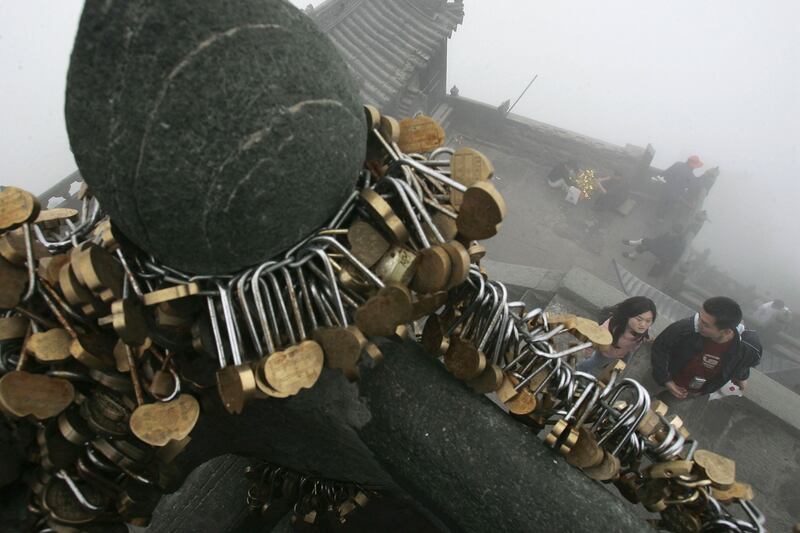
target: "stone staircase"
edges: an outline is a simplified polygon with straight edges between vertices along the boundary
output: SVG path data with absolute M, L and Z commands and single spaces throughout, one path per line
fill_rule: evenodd
M 447 131 L 450 123 L 449 118 L 453 110 L 451 106 L 444 102 L 438 104 L 434 110 L 431 115 L 433 119 L 439 123 L 445 131 Z

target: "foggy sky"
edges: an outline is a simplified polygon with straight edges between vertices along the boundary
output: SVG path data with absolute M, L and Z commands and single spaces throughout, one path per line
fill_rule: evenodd
M 800 308 L 800 291 L 795 280 L 800 261 L 796 235 L 800 224 L 797 133 L 800 62 L 800 39 L 795 28 L 800 6 L 791 0 L 754 2 L 738 0 L 647 2 L 633 0 L 552 2 L 521 0 L 465 0 L 465 20 L 449 43 L 448 84 L 458 84 L 461 95 L 495 104 L 516 98 L 535 73 L 540 76 L 513 112 L 621 145 L 652 143 L 656 150 L 655 166 L 665 166 L 697 153 L 708 167 L 719 165 L 722 172 L 706 205 L 711 220 L 696 239 L 697 247 L 711 246 L 712 260 L 744 281 L 770 289 L 776 296 L 791 293 L 795 309 Z M 64 91 L 68 60 L 82 4 L 79 0 L 0 0 L 0 181 L 41 192 L 76 168 L 69 149 L 63 117 Z M 294 1 L 301 8 L 310 2 Z
M 709 168 L 719 165 L 722 173 L 705 205 L 711 220 L 697 237 L 695 247 L 711 247 L 712 260 L 744 282 L 770 289 L 776 297 L 791 290 L 796 309 L 800 302 L 800 291 L 796 282 L 800 261 L 796 235 L 800 227 L 800 192 L 797 125 L 800 118 L 800 40 L 796 27 L 800 4 L 789 1 L 719 1 L 674 0 L 670 2 L 612 1 L 530 2 L 517 0 L 467 1 L 465 21 L 450 42 L 448 83 L 458 85 L 461 95 L 497 104 L 510 97 L 513 102 L 536 72 L 540 76 L 513 112 L 618 144 L 653 145 L 656 150 L 654 165 L 663 167 L 697 153 Z

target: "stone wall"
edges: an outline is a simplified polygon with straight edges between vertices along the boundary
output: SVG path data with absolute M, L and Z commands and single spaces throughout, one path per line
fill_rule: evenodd
M 641 162 L 645 155 L 645 149 L 630 145 L 623 147 L 574 132 L 523 117 L 515 114 L 503 115 L 493 106 L 466 98 L 447 96 L 445 102 L 453 108 L 451 128 L 461 134 L 502 146 L 504 151 L 533 160 L 545 166 L 551 167 L 560 162 L 573 159 L 602 173 L 617 171 L 627 176 L 640 173 Z

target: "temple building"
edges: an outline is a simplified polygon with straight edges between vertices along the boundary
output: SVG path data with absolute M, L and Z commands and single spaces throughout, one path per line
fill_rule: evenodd
M 305 11 L 331 39 L 346 62 L 359 86 L 364 103 L 373 105 L 387 113 L 410 117 L 417 111 L 426 111 L 431 103 L 445 93 L 447 65 L 447 41 L 464 18 L 463 1 L 417 0 L 372 1 L 367 0 L 329 0 L 314 8 L 310 6 Z

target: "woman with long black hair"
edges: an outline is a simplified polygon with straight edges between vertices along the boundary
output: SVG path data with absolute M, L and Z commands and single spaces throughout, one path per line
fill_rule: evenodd
M 602 316 L 607 318 L 601 324 L 611 332 L 613 339 L 612 344 L 595 350 L 590 357 L 580 362 L 577 366 L 578 371 L 589 372 L 606 366 L 621 358 L 626 364 L 630 361 L 634 354 L 645 341 L 649 339 L 649 329 L 657 317 L 656 305 L 651 299 L 641 296 L 633 296 L 613 306 L 603 309 Z

